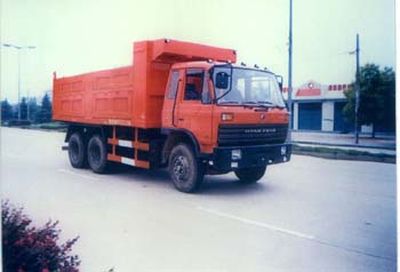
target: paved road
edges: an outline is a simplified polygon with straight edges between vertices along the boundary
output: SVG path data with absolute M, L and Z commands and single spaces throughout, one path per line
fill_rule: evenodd
M 61 133 L 1 128 L 1 176 L 3 196 L 20 205 L 40 224 L 49 218 L 60 219 L 64 237 L 82 236 L 74 249 L 82 259 L 82 271 L 102 271 L 114 267 L 116 271 L 386 271 L 396 271 L 396 220 L 395 165 L 379 163 L 329 160 L 295 155 L 290 163 L 270 167 L 261 183 L 246 187 L 240 186 L 232 174 L 215 177 L 207 177 L 202 193 L 194 195 L 179 193 L 171 185 L 165 171 L 150 172 L 136 169 L 123 169 L 111 175 L 96 175 L 87 170 L 74 170 L 69 165 L 66 153 L 60 150 L 63 138 Z

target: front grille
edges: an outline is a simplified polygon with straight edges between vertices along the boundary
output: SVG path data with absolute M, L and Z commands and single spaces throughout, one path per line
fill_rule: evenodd
M 251 145 L 272 144 L 277 144 L 284 143 L 286 140 L 288 128 L 287 124 L 277 124 L 249 125 L 220 125 L 218 131 L 218 142 L 219 146 Z

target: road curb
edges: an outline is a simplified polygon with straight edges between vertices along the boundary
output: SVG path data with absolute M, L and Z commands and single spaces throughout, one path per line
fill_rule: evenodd
M 396 156 L 388 154 L 380 153 L 377 154 L 364 151 L 352 150 L 347 150 L 335 148 L 322 147 L 304 146 L 300 146 L 293 143 L 293 154 L 302 155 L 312 156 L 321 158 L 341 160 L 346 160 L 369 161 L 378 162 L 389 163 L 396 164 Z

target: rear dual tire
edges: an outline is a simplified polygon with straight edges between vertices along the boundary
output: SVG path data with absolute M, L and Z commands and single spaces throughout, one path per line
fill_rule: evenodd
M 75 168 L 86 168 L 87 166 L 87 154 L 86 145 L 84 139 L 80 133 L 76 132 L 70 136 L 68 144 L 68 152 L 70 164 Z
M 105 143 L 99 135 L 93 135 L 87 144 L 86 143 L 83 136 L 78 132 L 74 132 L 71 136 L 68 143 L 68 151 L 70 163 L 74 168 L 85 168 L 89 165 L 90 168 L 96 173 L 103 173 L 106 171 L 108 163 L 107 160 L 107 147 Z
M 107 160 L 107 147 L 105 143 L 99 135 L 96 135 L 92 136 L 88 143 L 88 163 L 93 172 L 101 174 L 106 172 L 108 163 Z

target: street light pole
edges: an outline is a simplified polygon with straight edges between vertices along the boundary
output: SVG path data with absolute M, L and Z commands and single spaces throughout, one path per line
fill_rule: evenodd
M 289 117 L 288 139 L 290 143 L 292 139 L 292 137 L 291 133 L 293 124 L 292 123 L 293 114 L 292 109 L 292 35 L 293 37 L 292 28 L 292 9 L 293 3 L 292 5 L 292 0 L 288 0 L 290 1 L 289 6 L 290 4 L 289 11 L 289 35 L 288 60 L 288 106 L 290 114 Z
M 37 47 L 33 46 L 20 46 L 12 44 L 6 43 L 5 45 L 4 43 L 2 44 L 4 47 L 8 47 L 13 48 L 17 50 L 18 58 L 18 120 L 21 120 L 21 105 L 20 101 L 21 91 L 21 50 L 24 49 L 34 49 Z
M 20 100 L 21 92 L 21 51 L 20 47 L 17 51 L 18 57 L 18 121 L 22 120 L 21 119 L 21 104 Z

